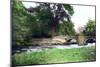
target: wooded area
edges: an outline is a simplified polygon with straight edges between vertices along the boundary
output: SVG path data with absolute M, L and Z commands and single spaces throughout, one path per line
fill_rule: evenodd
M 96 39 L 96 26 L 95 19 L 89 19 L 87 20 L 87 24 L 83 27 L 79 29 L 80 34 L 74 29 L 75 25 L 73 21 L 72 20 L 72 16 L 73 16 L 75 12 L 73 6 L 69 4 L 53 3 L 31 2 L 37 6 L 32 6 L 28 8 L 26 7 L 25 6 L 22 1 L 14 0 L 12 0 L 11 6 L 12 10 L 12 65 L 14 66 L 19 65 L 17 66 L 24 65 L 29 65 L 46 64 L 59 63 L 74 62 L 91 61 L 95 61 L 96 59 L 96 49 L 95 45 Z M 79 21 L 80 23 L 82 22 L 80 21 Z M 79 17 L 78 19 L 80 19 Z
M 25 8 L 21 1 L 15 0 L 12 3 L 12 14 L 13 22 L 12 20 L 13 27 L 12 32 L 13 30 L 13 44 L 16 45 L 26 45 L 30 43 L 33 37 L 34 38 L 46 38 L 55 36 L 64 35 L 75 36 L 77 33 L 75 31 L 73 22 L 71 21 L 71 17 L 74 13 L 74 10 L 72 6 L 68 4 L 64 4 L 50 3 L 37 3 L 37 2 L 35 3 L 39 5 L 35 7 L 26 8 L 26 6 Z M 85 29 L 82 34 L 86 35 L 87 36 L 95 36 L 95 21 L 90 19 L 89 19 L 88 23 L 85 28 Z

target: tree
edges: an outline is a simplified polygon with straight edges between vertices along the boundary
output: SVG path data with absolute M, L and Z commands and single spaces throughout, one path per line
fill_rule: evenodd
M 13 18 L 12 22 L 13 26 L 12 32 L 13 30 L 13 44 L 16 45 L 25 45 L 29 44 L 33 37 L 49 36 L 54 35 L 55 31 L 56 33 L 60 32 L 60 31 L 59 27 L 60 29 L 61 24 L 58 23 L 61 22 L 65 23 L 65 25 L 63 24 L 62 28 L 63 28 L 65 32 L 64 31 L 64 36 L 67 32 L 67 34 L 70 34 L 69 26 L 70 28 L 73 32 L 73 24 L 71 22 L 71 14 L 72 16 L 74 12 L 72 6 L 63 4 L 58 4 L 42 3 L 38 3 L 39 5 L 35 7 L 30 7 L 29 9 L 25 8 L 21 1 L 15 0 L 14 0 L 12 4 L 12 20 Z M 57 31 L 58 29 L 59 31 Z M 62 32 L 61 34 L 63 34 Z M 66 28 L 67 27 L 69 28 Z
M 83 31 L 84 35 L 89 36 L 95 36 L 96 34 L 96 25 L 94 20 L 89 19 L 88 22 L 85 27 L 85 30 Z
M 58 30 L 60 35 L 65 35 L 74 36 L 75 34 L 74 24 L 71 22 L 64 21 L 64 22 L 60 24 Z
M 52 35 L 58 34 L 56 33 L 57 31 L 57 27 L 58 29 L 59 22 L 63 22 L 66 21 L 71 22 L 71 16 L 73 15 L 74 11 L 72 6 L 68 4 L 64 4 L 50 3 L 52 4 L 48 3 L 38 3 L 39 5 L 38 6 L 34 8 L 32 7 L 26 10 L 30 11 L 29 12 L 34 14 L 35 16 L 35 14 L 38 15 L 39 15 L 38 21 L 39 20 L 41 20 L 45 22 L 49 22 L 49 25 L 51 29 L 52 33 Z M 46 20 L 47 19 L 49 20 Z
M 27 42 L 28 44 L 28 42 L 30 39 L 32 35 L 31 27 L 33 26 L 31 26 L 33 21 L 35 21 L 35 20 L 34 16 L 32 16 L 26 12 L 26 9 L 25 11 L 24 7 L 20 1 L 16 0 L 14 0 L 12 3 L 12 21 L 13 29 L 12 27 L 13 35 L 12 33 L 13 37 L 13 45 L 25 45 Z M 31 20 L 32 18 L 32 22 Z

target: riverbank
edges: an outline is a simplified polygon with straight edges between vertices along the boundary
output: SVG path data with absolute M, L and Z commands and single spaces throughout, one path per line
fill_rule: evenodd
M 75 48 L 67 49 L 60 49 L 56 48 L 48 49 L 43 49 L 42 51 L 34 52 L 29 52 L 17 53 L 12 56 L 13 65 L 30 65 L 45 64 L 60 63 L 74 62 L 89 61 L 95 61 L 96 59 L 96 50 L 95 46 L 88 46 L 90 47 L 86 46 L 88 47 Z
M 78 44 L 65 45 L 58 45 L 46 46 L 32 46 L 25 48 L 23 48 L 19 50 L 15 50 L 15 52 L 13 49 L 14 53 L 15 53 L 28 52 L 26 53 L 37 52 L 41 52 L 41 51 L 55 48 L 60 49 L 70 49 L 77 48 L 88 47 L 95 46 L 95 43 L 89 43 L 86 45 L 79 46 Z

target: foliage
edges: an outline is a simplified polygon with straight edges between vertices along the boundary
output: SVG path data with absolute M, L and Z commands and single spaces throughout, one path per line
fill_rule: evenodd
M 74 24 L 72 22 L 68 22 L 64 21 L 63 23 L 59 24 L 59 26 L 58 30 L 60 35 L 75 35 L 75 33 Z
M 69 11 L 67 12 L 71 15 L 75 14 L 74 13 L 73 7 L 71 5 L 67 4 L 63 4 L 65 9 Z
M 15 0 L 12 3 L 12 16 L 13 30 L 12 28 L 13 34 L 13 44 L 16 45 L 26 45 L 30 43 L 32 42 L 30 42 L 33 37 L 47 37 L 52 35 L 54 33 L 52 32 L 60 33 L 60 35 L 74 34 L 74 30 L 73 26 L 74 26 L 72 22 L 71 21 L 71 16 L 73 15 L 74 11 L 72 7 L 73 6 L 62 4 L 58 4 L 42 3 L 38 3 L 39 5 L 35 7 L 25 8 L 21 1 Z M 58 23 L 60 22 L 64 23 L 62 25 Z M 67 19 L 67 21 L 65 20 L 63 19 Z M 67 11 L 69 12 L 66 12 Z
M 94 20 L 89 19 L 87 25 L 85 26 L 85 30 L 83 31 L 84 35 L 89 36 L 95 36 L 96 34 L 96 24 Z
M 34 12 L 37 16 L 38 14 L 38 20 L 42 22 L 44 25 L 45 22 L 49 24 L 48 25 L 49 31 L 51 27 L 51 31 L 52 35 L 53 33 L 57 33 L 57 30 L 59 26 L 59 22 L 63 22 L 63 23 L 67 20 L 69 24 L 71 21 L 71 14 L 72 16 L 74 12 L 73 7 L 68 4 L 59 4 L 55 3 L 57 4 L 53 3 L 55 4 L 50 3 L 52 4 L 48 3 L 37 3 L 40 4 L 36 7 L 35 8 L 31 7 L 28 9 L 27 9 L 29 12 L 34 14 Z
M 51 34 L 49 34 L 50 32 L 50 19 L 51 13 L 50 12 L 46 10 L 42 10 L 38 9 L 38 12 L 37 12 L 35 17 L 36 21 L 33 26 L 35 27 L 32 28 L 33 36 L 34 37 L 42 37 L 45 36 L 43 37 L 48 36 Z M 35 15 L 35 14 L 34 13 L 34 15 Z M 33 16 L 33 15 L 32 14 L 32 16 Z
M 27 13 L 24 8 L 22 4 L 22 3 L 17 0 L 15 0 L 14 2 L 13 0 L 12 9 L 12 14 L 13 20 L 12 21 L 13 27 L 12 32 L 13 30 L 13 42 L 14 46 L 15 44 L 19 45 L 23 45 L 27 43 L 29 41 L 30 37 L 31 36 L 32 36 L 31 28 L 29 28 L 33 26 L 31 26 L 31 22 L 33 22 L 34 19 L 35 21 L 34 17 L 28 14 Z M 32 21 L 29 21 L 30 20 L 32 19 Z
M 13 64 L 14 65 L 23 65 L 38 64 L 47 64 L 56 63 L 73 62 L 88 61 L 95 61 L 96 60 L 95 47 L 86 47 L 88 48 L 84 47 L 86 48 L 81 48 L 67 49 L 62 49 L 64 50 L 58 49 L 54 49 L 56 48 L 52 49 L 44 50 L 40 52 L 37 52 L 25 53 L 26 52 L 22 53 L 13 55 L 13 60 L 12 58 Z

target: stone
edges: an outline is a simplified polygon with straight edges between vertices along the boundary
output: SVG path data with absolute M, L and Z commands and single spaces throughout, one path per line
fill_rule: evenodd
M 84 45 L 85 43 L 85 38 L 86 40 L 85 36 L 80 35 L 78 36 L 77 37 L 77 41 L 79 45 Z

